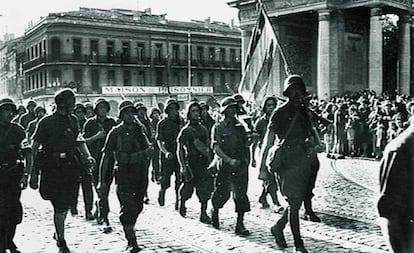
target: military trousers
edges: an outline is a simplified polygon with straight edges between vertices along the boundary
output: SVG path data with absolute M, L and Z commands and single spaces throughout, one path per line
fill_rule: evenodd
M 220 161 L 219 164 L 219 170 L 217 178 L 215 179 L 214 190 L 212 197 L 212 204 L 214 209 L 218 209 L 223 207 L 225 203 L 229 200 L 231 192 L 235 203 L 235 210 L 237 213 L 250 211 L 250 203 L 247 195 L 248 179 L 248 166 L 247 162 L 243 162 L 239 167 L 233 167 Z

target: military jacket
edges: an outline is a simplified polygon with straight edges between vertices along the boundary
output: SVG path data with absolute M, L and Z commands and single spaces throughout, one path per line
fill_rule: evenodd
M 188 123 L 183 127 L 179 133 L 177 138 L 177 142 L 182 144 L 185 148 L 187 159 L 189 161 L 189 165 L 193 167 L 207 167 L 209 161 L 208 157 L 204 156 L 199 150 L 199 149 L 204 147 L 200 147 L 197 148 L 194 142 L 196 139 L 200 141 L 205 146 L 207 152 L 208 152 L 209 142 L 208 132 L 207 128 L 200 123 L 196 123 L 192 124 Z
M 99 121 L 95 115 L 94 117 L 87 120 L 84 126 L 84 136 L 85 138 L 89 138 L 95 135 L 100 131 L 104 131 L 108 133 L 113 127 L 117 125 L 116 121 L 112 118 L 108 117 L 103 122 L 99 122 Z M 105 142 L 106 137 L 101 139 L 100 139 L 90 144 L 88 144 L 88 147 L 93 157 L 97 158 L 102 150 L 103 147 Z
M 159 122 L 157 126 L 157 132 L 156 139 L 160 141 L 164 141 L 165 143 L 165 147 L 168 151 L 173 153 L 174 155 L 176 154 L 177 146 L 176 140 L 181 127 L 181 123 L 179 119 L 173 119 L 169 117 L 166 117 Z
M 249 154 L 248 137 L 244 127 L 237 120 L 233 121 L 227 119 L 223 119 L 223 120 L 215 124 L 213 128 L 212 135 L 212 148 L 214 145 L 218 145 L 226 155 L 233 159 L 249 159 Z

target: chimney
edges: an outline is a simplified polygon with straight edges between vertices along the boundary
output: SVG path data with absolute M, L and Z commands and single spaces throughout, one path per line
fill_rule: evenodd
M 230 27 L 232 30 L 235 26 L 234 25 L 234 19 L 231 19 L 230 23 Z
M 211 17 L 208 17 L 208 18 L 204 20 L 204 24 L 207 29 L 210 25 L 211 23 Z
M 144 9 L 144 12 L 149 15 L 151 15 L 151 8 L 148 8 Z

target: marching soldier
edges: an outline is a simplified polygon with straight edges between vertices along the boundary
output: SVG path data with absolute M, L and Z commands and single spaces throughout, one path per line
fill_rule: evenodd
M 152 158 L 151 156 L 151 163 L 152 167 L 151 178 L 152 181 L 158 183 L 160 182 L 160 151 L 159 146 L 155 143 L 156 141 L 156 127 L 159 121 L 161 116 L 161 111 L 157 108 L 155 107 L 151 109 L 150 116 L 150 123 L 152 132 L 151 133 L 151 138 L 154 142 L 154 154 Z
M 37 107 L 36 105 L 35 111 L 36 119 L 32 121 L 28 124 L 27 131 L 27 137 L 30 141 L 30 139 L 34 132 L 37 125 L 41 118 L 42 119 L 46 114 L 46 109 L 43 107 L 39 105 Z
M 8 98 L 0 99 L 0 131 L 2 134 L 0 137 L 0 253 L 5 253 L 7 248 L 13 253 L 21 252 L 17 248 L 13 241 L 17 224 L 21 223 L 23 214 L 23 210 L 20 202 L 21 190 L 26 188 L 28 177 L 32 162 L 31 155 L 31 149 L 28 142 L 23 128 L 19 124 L 10 122 L 17 113 L 17 108 L 13 100 Z
M 212 224 L 215 228 L 219 229 L 219 209 L 223 207 L 230 197 L 230 193 L 233 193 L 233 197 L 237 214 L 236 234 L 245 236 L 250 235 L 250 231 L 244 227 L 244 213 L 250 211 L 250 203 L 247 194 L 249 155 L 249 146 L 248 137 L 245 129 L 236 118 L 238 108 L 236 100 L 231 97 L 226 97 L 221 104 L 221 113 L 224 114 L 224 119 L 214 125 L 212 135 L 212 147 L 215 154 L 219 157 L 217 177 L 215 183 L 215 188 L 212 197 L 212 203 L 213 207 L 212 216 Z
M 178 210 L 180 179 L 180 169 L 176 154 L 177 146 L 177 137 L 181 127 L 181 122 L 179 112 L 179 104 L 175 99 L 169 98 L 166 103 L 164 111 L 168 116 L 160 121 L 157 126 L 157 134 L 156 139 L 161 152 L 161 178 L 160 182 L 161 188 L 159 192 L 158 201 L 160 206 L 164 206 L 165 202 L 165 192 L 170 186 L 171 175 L 174 173 L 175 177 L 175 188 L 176 198 L 175 209 Z
M 197 102 L 193 102 L 188 105 L 187 112 L 187 118 L 188 122 L 179 133 L 177 140 L 178 145 L 177 150 L 177 155 L 180 166 L 183 183 L 180 190 L 180 203 L 179 212 L 184 218 L 186 215 L 186 211 L 185 202 L 190 199 L 195 187 L 201 206 L 200 221 L 203 223 L 209 224 L 211 221 L 207 214 L 207 202 L 210 198 L 212 190 L 212 179 L 207 169 L 209 164 L 210 159 L 209 138 L 208 131 L 200 122 L 201 107 Z
M 305 84 L 300 76 L 296 75 L 291 75 L 285 81 L 285 87 L 283 95 L 288 97 L 288 101 L 273 112 L 264 140 L 261 157 L 260 168 L 265 168 L 266 159 L 270 147 L 274 144 L 280 146 L 277 160 L 281 163 L 277 168 L 270 168 L 274 172 L 276 169 L 278 184 L 279 182 L 281 193 L 286 197 L 289 207 L 284 211 L 283 215 L 271 229 L 271 233 L 275 238 L 277 246 L 282 249 L 287 248 L 287 244 L 283 232 L 288 220 L 292 231 L 295 247 L 295 252 L 308 252 L 305 248 L 300 234 L 299 219 L 299 209 L 309 193 L 309 186 L 312 180 L 314 156 L 314 150 L 316 146 L 310 123 L 309 114 L 306 107 L 306 99 L 308 95 Z
M 148 167 L 149 161 L 148 152 L 150 145 L 146 137 L 143 129 L 143 125 L 136 121 L 135 116 L 137 111 L 132 102 L 128 100 L 124 100 L 119 106 L 120 120 L 123 122 L 111 130 L 106 140 L 103 150 L 103 155 L 100 167 L 102 172 L 100 180 L 99 192 L 108 192 L 109 186 L 107 176 L 112 174 L 113 166 L 112 161 L 115 157 L 117 164 L 117 169 L 115 174 L 117 185 L 117 194 L 121 207 L 120 221 L 123 227 L 128 244 L 127 250 L 131 253 L 139 252 L 141 250 L 138 246 L 136 238 L 134 226 L 139 215 L 143 209 L 143 204 L 148 182 Z
M 99 178 L 103 172 L 99 170 L 99 164 L 101 159 L 102 153 L 101 151 L 104 145 L 106 137 L 111 129 L 116 125 L 116 121 L 112 118 L 107 116 L 111 108 L 109 102 L 104 98 L 98 98 L 94 104 L 94 116 L 85 123 L 84 132 L 84 137 L 93 157 L 98 161 L 92 171 L 94 185 L 97 186 L 99 182 Z M 108 198 L 110 187 L 108 187 L 112 184 L 113 178 L 112 170 L 107 170 L 108 175 L 105 175 L 106 183 L 109 186 L 105 189 L 106 191 L 100 190 L 99 199 L 97 204 L 98 214 L 98 223 L 100 224 L 105 223 L 104 233 L 108 233 L 112 231 L 109 221 L 108 216 L 110 210 L 109 205 Z M 114 166 L 114 159 L 108 161 L 108 166 Z M 92 208 L 91 206 L 87 210 L 88 213 Z
M 36 118 L 35 112 L 34 109 L 36 108 L 37 104 L 34 100 L 30 100 L 27 105 L 27 111 L 20 119 L 19 123 L 26 129 L 27 129 L 28 124 Z
M 43 199 L 51 201 L 54 211 L 55 239 L 59 248 L 59 252 L 65 253 L 69 253 L 70 251 L 66 243 L 64 233 L 66 216 L 74 197 L 75 189 L 78 183 L 80 176 L 80 167 L 86 164 L 93 164 L 94 160 L 90 155 L 85 143 L 80 134 L 80 127 L 76 117 L 72 114 L 76 101 L 74 92 L 70 89 L 61 89 L 55 96 L 56 110 L 52 115 L 45 116 L 39 123 L 35 131 L 33 138 L 33 157 L 36 164 L 31 173 L 30 184 L 31 188 L 38 189 L 38 180 L 39 171 L 41 171 L 41 176 L 40 193 Z M 39 150 L 40 144 L 43 148 L 43 157 L 39 157 Z

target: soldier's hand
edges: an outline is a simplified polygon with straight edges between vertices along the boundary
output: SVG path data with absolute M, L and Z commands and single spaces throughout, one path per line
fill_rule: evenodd
M 252 159 L 251 165 L 252 167 L 256 167 L 257 163 L 256 165 L 256 160 L 254 159 Z
M 39 185 L 38 184 L 39 178 L 38 180 L 38 175 L 31 175 L 29 183 L 30 187 L 31 188 L 35 190 L 38 189 Z
M 105 138 L 106 132 L 102 130 L 100 131 L 96 134 L 96 138 L 99 139 Z
M 27 188 L 28 182 L 28 175 L 26 174 L 24 174 L 21 179 L 19 183 L 19 185 L 22 190 Z
M 229 165 L 230 163 L 230 166 L 234 167 L 238 167 L 241 163 L 241 161 L 236 159 L 231 159 Z
M 108 185 L 105 183 L 99 183 L 97 187 L 97 192 L 100 198 L 101 197 L 102 197 L 103 194 L 107 191 Z
M 165 156 L 167 160 L 171 160 L 173 158 L 173 154 L 171 152 L 167 152 L 166 154 L 165 152 Z

